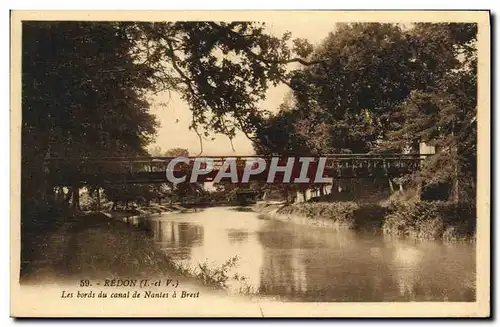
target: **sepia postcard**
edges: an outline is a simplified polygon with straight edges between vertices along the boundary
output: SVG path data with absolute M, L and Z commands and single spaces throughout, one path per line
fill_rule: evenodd
M 11 11 L 11 317 L 387 317 L 490 317 L 490 13 L 486 11 L 15 11 Z

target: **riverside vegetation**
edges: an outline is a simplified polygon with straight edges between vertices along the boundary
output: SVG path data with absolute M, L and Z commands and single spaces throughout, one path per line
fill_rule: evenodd
M 419 239 L 453 241 L 464 240 L 470 241 L 474 239 L 476 222 L 475 213 L 475 208 L 461 203 L 443 201 L 413 202 L 393 202 L 374 204 L 362 204 L 354 202 L 305 202 L 286 205 L 270 204 L 258 204 L 256 210 L 269 216 L 279 219 L 291 220 L 301 223 L 325 225 L 339 229 L 344 228 L 348 229 L 381 232 L 386 235 L 409 237 Z
M 262 127 L 256 129 L 255 151 L 262 155 L 319 156 L 323 154 L 362 153 L 396 154 L 405 153 L 420 153 L 422 144 L 434 146 L 435 154 L 424 161 L 419 172 L 392 179 L 406 191 L 410 191 L 414 182 L 420 183 L 424 201 L 418 202 L 392 198 L 396 202 L 369 204 L 359 197 L 333 202 L 311 202 L 288 205 L 278 208 L 258 207 L 278 219 L 293 219 L 299 222 L 325 225 L 340 228 L 377 230 L 386 234 L 416 238 L 453 240 L 474 238 L 476 217 L 475 208 L 477 188 L 477 24 L 448 24 L 418 23 L 409 28 L 394 24 L 340 24 L 319 46 L 311 48 L 313 58 L 326 59 L 324 65 L 312 65 L 294 72 L 291 85 L 292 93 L 281 104 L 278 111 L 263 120 Z M 292 184 L 288 193 L 293 194 L 304 190 Z M 388 185 L 386 180 L 379 185 Z
M 59 280 L 62 276 L 69 281 L 76 279 L 129 278 L 174 278 L 182 282 L 212 290 L 250 294 L 255 292 L 248 285 L 245 277 L 231 272 L 238 264 L 239 259 L 237 256 L 229 258 L 220 265 L 212 265 L 207 262 L 191 265 L 173 260 L 157 246 L 153 239 L 153 230 L 149 217 L 156 214 L 175 213 L 188 213 L 200 210 L 187 208 L 177 204 L 158 205 L 153 203 L 147 206 L 132 204 L 131 209 L 111 210 L 112 202 L 104 200 L 102 204 L 102 211 L 96 211 L 91 199 L 84 195 L 81 207 L 84 211 L 75 211 L 70 209 L 47 212 L 34 218 L 32 224 L 23 224 L 24 245 L 22 249 L 24 259 L 21 264 L 21 282 L 25 284 Z M 238 289 L 230 288 L 233 282 L 238 285 Z

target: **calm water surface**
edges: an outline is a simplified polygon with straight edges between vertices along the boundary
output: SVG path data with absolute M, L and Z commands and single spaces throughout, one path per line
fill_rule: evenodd
M 238 261 L 232 272 L 246 277 L 246 284 L 261 295 L 292 301 L 475 301 L 475 244 L 424 242 L 390 239 L 379 235 L 361 234 L 348 231 L 337 231 L 329 228 L 309 226 L 264 219 L 255 212 L 238 211 L 237 208 L 215 207 L 200 212 L 185 214 L 168 214 L 150 218 L 155 241 L 170 256 L 177 261 L 192 266 L 206 262 L 213 267 L 219 266 L 231 257 L 238 256 Z

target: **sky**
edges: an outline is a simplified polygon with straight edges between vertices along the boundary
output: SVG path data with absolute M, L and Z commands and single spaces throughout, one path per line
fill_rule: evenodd
M 188 129 L 191 119 L 191 113 L 187 104 L 173 91 L 170 95 L 162 94 L 152 106 L 151 112 L 156 115 L 160 124 L 155 142 L 148 148 L 160 147 L 163 151 L 178 147 L 188 149 L 190 154 L 195 155 L 200 154 L 200 146 L 198 137 L 195 132 Z M 292 38 L 307 38 L 314 46 L 322 42 L 334 28 L 336 22 L 329 17 L 318 17 L 310 16 L 293 21 L 287 20 L 265 21 L 270 34 L 281 35 L 288 31 L 292 33 Z M 228 137 L 223 135 L 215 135 L 215 141 L 203 140 L 203 155 L 219 155 L 223 156 L 234 155 L 249 155 L 254 154 L 252 143 L 239 131 L 233 140 L 234 152 Z M 261 108 L 274 112 L 282 102 L 285 96 L 290 90 L 286 85 L 282 84 L 268 90 L 265 101 L 261 102 Z M 314 17 L 314 21 L 309 20 Z

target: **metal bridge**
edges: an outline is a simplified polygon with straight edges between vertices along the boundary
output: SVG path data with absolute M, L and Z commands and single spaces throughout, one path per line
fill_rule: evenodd
M 45 159 L 45 169 L 48 174 L 50 183 L 55 186 L 83 185 L 103 186 L 109 184 L 151 184 L 168 182 L 166 172 L 168 165 L 175 157 L 108 157 L 106 158 L 51 158 Z M 323 177 L 337 179 L 397 177 L 420 170 L 422 162 L 428 155 L 416 154 L 399 154 L 391 155 L 369 154 L 334 154 L 320 156 L 327 159 L 323 173 Z M 174 166 L 173 173 L 175 177 L 187 176 L 188 182 L 195 160 L 202 160 L 201 169 L 211 168 L 211 172 L 207 174 L 198 176 L 197 182 L 212 182 L 226 159 L 236 160 L 238 180 L 240 182 L 244 170 L 247 165 L 255 165 L 255 158 L 263 158 L 267 164 L 264 171 L 258 174 L 250 176 L 250 181 L 267 182 L 271 157 L 259 156 L 204 156 L 202 157 L 189 157 L 189 164 L 179 163 Z M 313 181 L 316 174 L 319 158 L 317 157 L 310 163 L 307 175 Z M 294 157 L 295 161 L 292 171 L 292 181 L 299 176 L 301 167 L 298 157 Z M 278 183 L 283 182 L 283 172 L 277 172 L 273 182 Z M 285 166 L 289 157 L 280 157 L 279 166 Z M 229 181 L 229 178 L 223 178 L 221 182 Z

